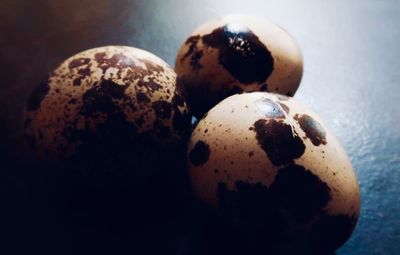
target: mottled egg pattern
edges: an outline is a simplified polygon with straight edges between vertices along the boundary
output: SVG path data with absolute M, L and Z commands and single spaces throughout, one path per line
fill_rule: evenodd
M 251 229 L 259 234 L 277 242 L 286 242 L 286 246 L 307 238 L 313 248 L 318 251 L 334 250 L 344 243 L 351 234 L 359 215 L 360 200 L 358 183 L 350 161 L 338 141 L 314 113 L 290 97 L 264 92 L 254 92 L 229 97 L 210 110 L 199 122 L 193 132 L 188 149 L 190 175 L 195 192 L 206 202 L 218 208 L 221 213 L 246 229 Z
M 275 25 L 263 20 L 242 16 L 228 16 L 204 24 L 194 31 L 192 35 L 187 39 L 178 52 L 175 69 L 187 88 L 188 96 L 188 103 L 195 116 L 200 117 L 218 102 L 227 97 L 237 93 L 255 91 L 265 91 L 274 92 L 286 95 L 294 95 L 300 83 L 303 69 L 302 58 L 300 51 L 295 41 L 287 32 Z
M 162 60 L 150 53 L 136 48 L 120 46 L 106 46 L 85 51 L 73 56 L 65 61 L 49 75 L 47 80 L 41 83 L 32 94 L 27 105 L 26 119 L 24 124 L 26 137 L 30 144 L 40 155 L 54 157 L 67 157 L 75 152 L 78 147 L 83 144 L 101 140 L 110 143 L 118 141 L 130 141 L 134 144 L 139 142 L 141 134 L 161 143 L 166 143 L 170 141 L 178 141 L 188 134 L 190 119 L 186 105 L 175 72 Z

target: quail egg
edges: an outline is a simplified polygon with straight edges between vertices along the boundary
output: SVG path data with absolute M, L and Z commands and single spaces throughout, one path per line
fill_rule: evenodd
M 201 118 L 201 116 L 221 100 L 231 95 L 242 92 L 261 91 L 275 92 L 281 94 L 293 96 L 301 81 L 303 69 L 303 62 L 300 50 L 296 42 L 285 30 L 274 24 L 262 19 L 239 15 L 230 15 L 205 23 L 195 30 L 183 44 L 177 54 L 175 70 L 187 88 L 189 108 L 197 118 Z
M 325 254 L 338 248 L 350 237 L 359 216 L 360 204 L 359 186 L 349 158 L 337 139 L 316 114 L 294 99 L 286 96 L 265 92 L 253 92 L 230 96 L 212 108 L 198 123 L 191 136 L 188 151 L 188 164 L 193 188 L 198 197 L 214 208 L 236 226 L 250 235 L 252 240 L 261 240 L 268 251 L 289 254 L 302 251 L 306 254 Z
M 178 211 L 182 203 L 186 185 L 182 180 L 187 142 L 191 129 L 191 120 L 176 73 L 162 60 L 149 52 L 132 47 L 118 46 L 105 46 L 84 51 L 67 59 L 48 76 L 33 92 L 27 103 L 24 127 L 26 139 L 40 164 L 32 167 L 40 174 L 42 166 L 54 172 L 58 194 L 56 201 L 64 216 L 72 217 L 77 224 L 95 228 L 107 228 L 120 234 L 126 231 L 142 233 L 153 225 L 160 227 L 161 222 Z
M 183 100 L 181 87 L 175 73 L 163 60 L 148 52 L 136 48 L 121 46 L 108 46 L 92 49 L 79 53 L 66 60 L 48 76 L 48 79 L 41 83 L 32 94 L 28 101 L 24 127 L 27 140 L 40 157 L 56 159 L 73 157 L 84 151 L 86 155 L 93 154 L 98 160 L 101 155 L 106 153 L 110 156 L 121 150 L 144 151 L 152 144 L 158 143 L 162 146 L 181 141 L 190 132 L 190 119 L 185 101 Z M 144 147 L 144 141 L 151 143 Z

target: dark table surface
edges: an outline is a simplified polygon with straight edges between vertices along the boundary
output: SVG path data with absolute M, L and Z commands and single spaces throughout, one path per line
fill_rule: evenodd
M 215 1 L 172 0 L 168 1 L 88 0 L 51 1 L 37 0 L 1 0 L 0 7 L 0 157 L 1 162 L 0 189 L 5 207 L 18 214 L 18 210 L 24 210 L 29 185 L 27 177 L 13 169 L 24 160 L 21 153 L 24 147 L 20 126 L 23 108 L 31 91 L 47 72 L 55 67 L 64 59 L 82 50 L 103 45 L 129 45 L 145 49 L 156 54 L 173 66 L 176 53 L 180 45 L 195 27 L 208 20 L 229 13 L 242 13 L 266 18 L 279 24 L 292 34 L 298 42 L 304 57 L 304 76 L 300 87 L 295 97 L 316 111 L 339 138 L 351 158 L 361 186 L 362 202 L 361 218 L 351 239 L 336 254 L 399 254 L 400 246 L 400 31 L 400 2 L 396 0 L 390 1 L 364 0 L 319 1 L 315 0 L 299 1 L 295 0 L 259 1 Z M 1 218 L 2 224 L 10 219 Z M 19 231 L 25 231 L 20 225 Z

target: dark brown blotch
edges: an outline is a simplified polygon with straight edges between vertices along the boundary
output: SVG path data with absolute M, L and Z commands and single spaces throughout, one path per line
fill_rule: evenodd
M 276 238 L 279 239 L 285 228 L 285 223 L 282 214 L 279 213 L 279 206 L 267 186 L 260 183 L 250 183 L 243 181 L 236 181 L 234 189 L 230 190 L 225 182 L 220 182 L 217 187 L 218 207 L 221 214 L 240 229 L 259 238 L 262 236 L 263 242 L 272 238 Z
M 141 92 L 137 92 L 136 95 L 137 101 L 140 103 L 146 103 L 150 102 L 150 100 L 148 96 L 147 97 L 146 93 Z
M 152 93 L 161 89 L 162 89 L 162 86 L 153 79 L 149 79 L 148 81 L 144 81 L 142 80 L 138 81 L 137 85 L 140 87 L 144 87 L 149 91 Z
M 306 221 L 313 217 L 318 213 L 322 211 L 323 207 L 329 202 L 331 198 L 329 186 L 313 173 L 302 166 L 292 163 L 280 169 L 279 169 L 276 177 L 270 188 L 276 198 L 277 197 L 279 203 L 289 212 L 290 212 L 293 218 L 299 221 Z
M 305 146 L 301 138 L 294 134 L 290 125 L 277 121 L 273 119 L 268 120 L 262 119 L 258 119 L 254 124 L 254 128 L 251 130 L 255 131 L 258 143 L 261 147 L 266 153 L 271 162 L 275 165 L 281 165 L 286 164 L 290 162 L 294 159 L 298 158 L 303 154 L 305 150 Z
M 200 59 L 201 59 L 203 55 L 203 51 L 199 50 L 196 50 L 192 55 L 190 59 L 190 63 L 194 71 L 197 71 L 202 68 L 202 65 L 200 63 Z
M 68 68 L 71 69 L 85 65 L 87 65 L 90 61 L 92 59 L 88 58 L 77 58 L 72 60 L 71 60 L 69 64 L 68 63 Z
M 198 166 L 203 165 L 208 161 L 210 154 L 210 149 L 208 144 L 201 140 L 199 140 L 192 149 L 189 154 L 189 158 L 191 162 L 194 166 Z
M 93 87 L 85 92 L 82 97 L 82 105 L 81 112 L 84 116 L 88 117 L 97 112 L 112 114 L 112 113 L 121 111 L 121 107 L 115 103 L 113 99 L 122 99 L 128 102 L 131 100 L 125 93 L 127 86 L 114 83 L 112 80 L 102 80 L 98 85 Z
M 294 117 L 295 120 L 297 120 L 301 128 L 305 133 L 307 138 L 309 138 L 314 145 L 317 146 L 322 145 L 320 144 L 326 145 L 327 143 L 326 136 L 326 132 L 320 123 L 314 119 L 310 116 L 305 114 L 300 116 L 301 115 L 297 114 Z
M 80 86 L 81 85 L 81 81 L 83 77 L 77 77 L 79 78 L 75 78 L 73 81 L 73 86 Z
M 273 71 L 274 65 L 274 61 L 270 51 L 248 27 L 236 23 L 234 24 L 227 24 L 214 30 L 209 34 L 203 36 L 202 39 L 204 44 L 210 47 L 217 48 L 219 51 L 219 62 L 227 71 L 239 81 L 244 84 L 250 84 L 256 82 L 261 83 L 265 81 Z
M 95 59 L 98 65 L 98 67 L 102 69 L 104 73 L 105 73 L 108 68 L 112 67 L 120 69 L 122 69 L 130 67 L 135 67 L 135 63 L 133 59 L 129 57 L 122 53 L 117 53 L 113 55 L 109 58 L 107 58 L 107 54 L 104 52 L 100 52 L 95 54 Z
M 87 68 L 83 68 L 78 70 L 78 74 L 82 76 L 83 77 L 87 77 L 91 75 L 91 71 L 89 67 L 85 67 Z
M 316 176 L 309 171 L 298 165 L 293 164 L 278 171 L 278 174 L 273 184 L 270 187 L 262 183 L 250 183 L 243 180 L 234 182 L 234 188 L 229 189 L 226 183 L 220 182 L 217 187 L 217 194 L 219 211 L 229 222 L 242 231 L 249 237 L 254 240 L 253 245 L 258 245 L 257 250 L 263 247 L 267 247 L 268 252 L 261 252 L 267 254 L 331 254 L 329 253 L 316 253 L 312 252 L 321 237 L 325 241 L 324 234 L 319 227 L 310 234 L 309 226 L 314 227 L 313 219 L 318 218 L 321 214 L 324 215 L 323 209 L 330 200 L 330 191 L 328 186 Z M 270 252 L 276 248 L 280 249 L 282 245 L 291 252 Z M 327 239 L 335 242 L 339 236 L 334 231 L 335 235 L 329 234 Z M 304 242 L 305 238 L 309 239 L 311 237 L 315 242 Z M 346 230 L 340 231 L 347 238 Z M 329 247 L 324 247 L 326 252 Z M 301 226 L 307 226 L 305 229 Z M 329 230 L 324 227 L 323 230 Z M 316 235 L 313 239 L 314 232 Z M 325 246 L 324 242 L 321 246 Z
M 193 53 L 197 51 L 197 43 L 200 39 L 200 35 L 193 35 L 188 38 L 185 43 L 187 45 L 189 45 L 189 48 L 187 52 L 182 57 L 180 61 L 182 62 L 187 58 L 192 55 L 193 55 Z
M 190 66 L 191 64 L 193 70 L 196 71 L 197 71 L 202 68 L 202 66 L 199 61 L 203 55 L 203 53 L 202 51 L 198 49 L 197 44 L 200 39 L 200 35 L 196 35 L 188 38 L 185 43 L 187 46 L 189 43 L 189 48 L 187 52 L 184 54 L 180 60 L 181 64 L 186 58 L 190 57 Z
M 200 38 L 200 35 L 193 35 L 195 36 L 190 36 L 185 42 L 185 44 L 189 44 L 192 45 L 193 43 L 197 43 Z

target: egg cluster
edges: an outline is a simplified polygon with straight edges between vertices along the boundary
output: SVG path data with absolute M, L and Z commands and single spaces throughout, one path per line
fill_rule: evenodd
M 113 188 L 121 185 L 134 186 L 127 194 L 125 203 L 131 203 L 130 198 L 134 198 L 134 217 L 158 217 L 162 210 L 173 207 L 169 200 L 185 203 L 183 198 L 170 197 L 182 195 L 178 187 L 188 185 L 194 194 L 234 229 L 241 233 L 265 254 L 327 254 L 339 248 L 350 236 L 359 217 L 360 203 L 359 187 L 350 161 L 339 142 L 317 115 L 292 97 L 300 84 L 303 70 L 302 55 L 293 38 L 283 29 L 269 22 L 245 16 L 226 16 L 201 26 L 185 41 L 177 54 L 175 72 L 161 59 L 146 51 L 126 46 L 107 46 L 88 50 L 77 54 L 66 60 L 41 83 L 32 94 L 27 105 L 24 126 L 26 140 L 40 160 L 60 163 L 83 171 L 88 179 L 94 178 L 103 191 L 109 187 L 102 184 L 119 180 Z M 200 120 L 191 126 L 191 116 Z M 98 178 L 98 172 L 102 172 L 105 178 Z

